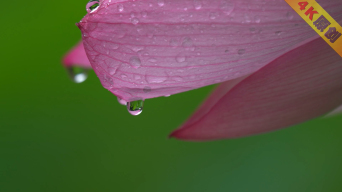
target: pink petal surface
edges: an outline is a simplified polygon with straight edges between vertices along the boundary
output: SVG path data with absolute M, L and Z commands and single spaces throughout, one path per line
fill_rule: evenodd
M 92 13 L 87 14 L 78 25 L 82 32 L 85 49 L 92 66 L 103 86 L 122 99 L 129 100 L 144 99 L 173 94 L 242 77 L 253 73 L 287 52 L 314 39 L 319 37 L 292 9 L 284 0 L 232 0 L 228 1 L 220 0 L 139 0 L 135 1 L 119 0 L 100 0 L 100 7 Z M 324 1 L 319 2 L 337 21 L 342 19 L 341 0 Z
M 342 104 L 342 58 L 320 38 L 291 51 L 275 60 L 255 73 L 244 79 L 232 88 L 231 82 L 222 83 L 215 92 L 227 92 L 219 99 L 211 96 L 206 103 L 215 103 L 202 108 L 203 113 L 198 112 L 186 123 L 182 127 L 171 134 L 170 136 L 185 140 L 211 140 L 227 138 L 233 138 L 257 134 L 283 128 L 320 116 L 325 114 L 334 109 Z
M 63 63 L 66 67 L 75 65 L 80 66 L 86 68 L 91 68 L 91 66 L 84 49 L 83 43 L 81 42 L 79 42 L 63 59 Z

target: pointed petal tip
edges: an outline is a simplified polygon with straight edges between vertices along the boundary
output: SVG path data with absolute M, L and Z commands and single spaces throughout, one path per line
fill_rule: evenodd
M 92 68 L 89 61 L 85 51 L 84 48 L 82 41 L 81 41 L 66 54 L 62 59 L 62 64 L 66 67 L 76 66 L 83 67 L 89 69 L 91 69 Z

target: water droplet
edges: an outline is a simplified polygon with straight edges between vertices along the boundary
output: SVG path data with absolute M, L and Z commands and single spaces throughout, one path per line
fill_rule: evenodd
M 91 0 L 87 3 L 86 8 L 86 9 L 88 13 L 92 13 L 96 11 L 98 9 L 99 5 L 99 0 Z
M 144 101 L 142 100 L 138 100 L 136 101 L 132 101 L 127 103 L 127 109 L 130 114 L 136 116 L 142 113 L 143 109 Z
M 111 75 L 115 75 L 117 70 L 117 68 L 108 68 L 109 74 Z
M 148 62 L 152 62 L 153 63 L 157 62 L 157 59 L 153 58 L 148 59 Z
M 124 100 L 118 97 L 117 98 L 117 99 L 119 103 L 119 104 L 123 105 L 127 105 L 127 101 Z
M 216 13 L 211 12 L 210 14 L 209 12 L 209 18 L 213 20 L 216 19 Z
M 294 16 L 292 13 L 293 12 L 287 12 L 286 17 L 288 18 L 286 19 L 292 20 Z
M 254 19 L 256 23 L 260 23 L 261 21 L 261 20 L 260 16 L 255 16 Z
M 137 25 L 139 23 L 139 19 L 135 17 L 131 19 L 132 24 Z
M 201 0 L 194 0 L 194 5 L 196 10 L 197 10 L 201 9 L 202 5 L 202 4 Z
M 275 35 L 279 35 L 277 36 L 281 35 L 282 31 L 277 31 L 276 30 Z
M 245 14 L 244 17 L 246 23 L 250 23 L 251 21 L 250 16 L 247 14 Z
M 146 76 L 146 81 L 149 83 L 161 83 L 166 81 L 167 79 L 167 77 L 163 76 Z
M 253 27 L 249 29 L 251 33 L 256 33 L 257 31 L 257 29 Z
M 186 58 L 182 53 L 177 56 L 176 57 L 176 61 L 179 63 L 181 63 L 185 61 L 186 59 Z
M 183 81 L 183 78 L 179 76 L 178 76 L 171 78 L 175 81 L 176 81 L 180 82 Z
M 140 80 L 141 78 L 141 76 L 139 75 L 134 75 L 134 79 L 136 80 Z
M 145 93 L 147 93 L 151 92 L 151 87 L 147 86 L 146 85 L 143 89 L 144 94 Z
M 193 42 L 191 38 L 189 37 L 185 37 L 187 38 L 184 38 L 182 45 L 185 47 L 191 47 L 193 44 Z
M 172 95 L 166 95 L 163 97 L 170 97 Z
M 239 55 L 243 55 L 245 53 L 245 49 L 239 49 L 238 52 Z
M 118 11 L 121 12 L 124 10 L 124 6 L 122 4 L 118 4 L 117 7 Z
M 162 7 L 163 6 L 165 5 L 164 0 L 158 0 L 157 4 L 158 2 L 158 6 Z
M 171 39 L 169 43 L 170 45 L 171 46 L 176 47 L 178 45 L 177 40 L 173 39 Z
M 220 7 L 223 13 L 227 15 L 230 15 L 233 11 L 235 7 L 235 4 L 232 2 L 228 1 L 224 1 L 222 2 Z
M 69 66 L 68 68 L 67 66 L 67 71 L 71 79 L 76 83 L 80 83 L 84 82 L 87 78 L 88 76 L 88 72 L 89 70 L 85 68 L 77 66 Z
M 140 58 L 136 56 L 132 56 L 130 59 L 130 63 L 132 67 L 136 69 L 140 67 L 141 66 L 141 62 Z
M 141 12 L 141 16 L 144 17 L 148 16 L 147 15 L 147 13 L 148 12 L 145 11 Z

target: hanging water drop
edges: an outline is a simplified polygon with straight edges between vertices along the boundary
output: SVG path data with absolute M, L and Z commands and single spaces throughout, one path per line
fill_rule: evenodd
M 118 4 L 117 7 L 118 11 L 121 12 L 124 10 L 124 6 L 122 4 Z
M 127 109 L 130 114 L 136 116 L 142 113 L 144 102 L 143 100 L 138 100 L 136 101 L 132 101 L 127 103 Z
M 87 3 L 86 8 L 86 9 L 88 13 L 92 13 L 96 11 L 98 9 L 99 5 L 99 0 L 91 0 Z
M 76 83 L 81 83 L 85 81 L 87 79 L 88 75 L 88 69 L 82 68 L 84 67 L 74 66 L 69 66 L 68 68 L 67 66 L 67 71 L 71 79 Z
M 117 98 L 117 99 L 119 103 L 119 104 L 123 105 L 127 105 L 127 101 L 124 100 L 118 97 Z

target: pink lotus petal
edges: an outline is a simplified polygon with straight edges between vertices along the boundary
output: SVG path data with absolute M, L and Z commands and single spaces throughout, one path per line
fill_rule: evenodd
M 71 66 L 75 66 L 73 65 L 80 66 L 86 68 L 91 68 L 91 66 L 84 49 L 83 43 L 81 42 L 79 42 L 63 59 L 63 63 L 66 67 Z
M 122 99 L 128 100 L 145 99 L 178 93 L 217 83 L 239 78 L 253 73 L 285 53 L 318 37 L 316 33 L 303 21 L 284 0 L 268 0 L 264 1 L 256 0 L 143 0 L 136 1 L 110 0 L 100 0 L 100 5 L 98 9 L 86 15 L 78 25 L 82 32 L 85 49 L 92 65 L 103 86 Z M 341 0 L 324 1 L 319 2 L 337 21 L 342 19 Z
M 201 116 L 195 116 L 191 118 L 197 120 L 186 124 L 182 127 L 171 134 L 170 136 L 185 140 L 211 140 L 227 138 L 233 138 L 266 132 L 290 126 L 325 114 L 334 109 L 342 104 L 342 58 L 320 38 L 291 51 L 280 57 L 255 73 L 246 78 L 232 88 L 230 83 L 223 83 L 218 89 L 219 92 L 229 91 L 209 109 L 204 113 L 196 113 Z

